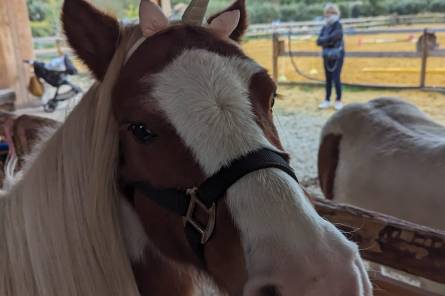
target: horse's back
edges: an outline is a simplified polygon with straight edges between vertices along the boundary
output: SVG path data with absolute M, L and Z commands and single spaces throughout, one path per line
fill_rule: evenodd
M 445 177 L 445 127 L 435 123 L 413 105 L 390 98 L 381 98 L 362 104 L 353 104 L 336 113 L 326 124 L 323 131 L 319 153 L 319 174 L 321 186 L 325 195 L 339 201 L 351 203 L 361 207 L 379 211 L 415 222 L 445 229 L 445 225 L 437 211 L 444 211 L 442 181 Z M 325 146 L 333 134 L 342 139 L 333 146 Z M 323 156 L 325 165 L 320 165 Z

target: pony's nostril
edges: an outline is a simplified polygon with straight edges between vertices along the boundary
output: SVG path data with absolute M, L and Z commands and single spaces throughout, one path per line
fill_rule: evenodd
M 280 292 L 279 288 L 273 285 L 267 285 L 263 287 L 259 290 L 258 296 L 281 296 L 281 292 Z

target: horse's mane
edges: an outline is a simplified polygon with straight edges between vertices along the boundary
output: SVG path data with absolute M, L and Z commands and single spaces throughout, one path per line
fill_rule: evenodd
M 132 27 L 122 28 L 120 42 L 103 82 L 93 85 L 67 119 L 63 126 L 52 133 L 46 141 L 42 142 L 33 160 L 28 162 L 21 175 L 12 187 L 0 197 L 0 295 L 5 296 L 19 295 L 46 296 L 83 295 L 106 296 L 115 295 L 138 295 L 138 291 L 126 253 L 119 223 L 119 195 L 116 187 L 115 177 L 118 148 L 118 130 L 111 111 L 111 91 L 123 63 L 128 48 L 140 37 L 140 33 Z

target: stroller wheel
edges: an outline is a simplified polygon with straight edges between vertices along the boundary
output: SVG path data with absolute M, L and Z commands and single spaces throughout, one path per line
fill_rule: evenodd
M 54 112 L 57 106 L 57 101 L 53 100 L 49 100 L 43 107 L 44 107 L 44 111 L 48 113 L 50 113 Z

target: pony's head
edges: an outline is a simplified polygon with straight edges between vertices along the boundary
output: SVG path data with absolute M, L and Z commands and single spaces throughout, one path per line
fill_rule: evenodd
M 208 1 L 192 1 L 181 22 L 172 24 L 158 7 L 148 0 L 142 0 L 140 7 L 140 24 L 134 28 L 141 37 L 128 50 L 126 59 L 115 84 L 112 98 L 114 115 L 119 127 L 120 159 L 118 172 L 121 191 L 130 202 L 147 237 L 128 236 L 129 253 L 141 291 L 150 291 L 156 283 L 149 278 L 156 269 L 149 254 L 156 251 L 166 259 L 206 271 L 229 295 L 371 295 L 371 286 L 356 246 L 348 241 L 335 227 L 318 216 L 287 166 L 287 157 L 283 150 L 273 122 L 273 108 L 276 86 L 265 69 L 244 54 L 238 43 L 247 27 L 246 2 L 239 0 L 202 24 Z M 115 19 L 100 12 L 82 0 L 65 0 L 63 22 L 69 42 L 99 81 L 103 79 L 120 40 L 122 29 Z M 251 173 L 238 175 L 229 185 L 218 191 L 218 185 L 238 174 L 241 169 Z M 191 189 L 198 187 L 198 195 L 218 192 L 217 200 L 208 201 L 207 196 L 197 196 Z M 215 182 L 204 190 L 200 184 L 208 184 L 211 178 Z M 260 162 L 263 169 L 248 170 Z

